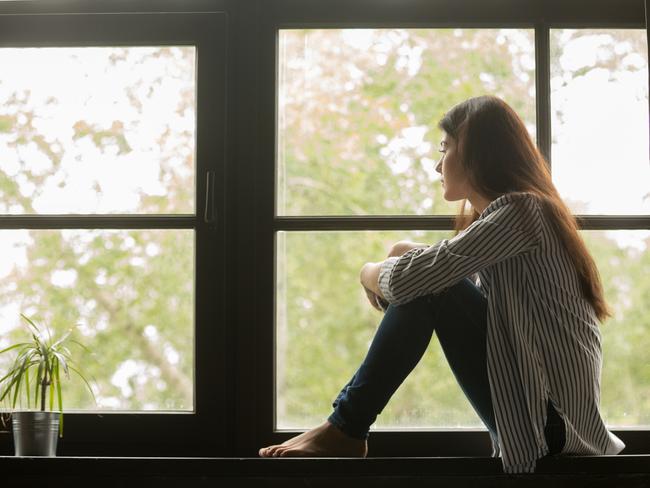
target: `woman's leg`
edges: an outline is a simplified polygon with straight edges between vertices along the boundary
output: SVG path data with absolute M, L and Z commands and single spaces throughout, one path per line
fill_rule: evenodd
M 420 360 L 431 338 L 431 330 L 435 331 L 449 365 L 466 397 L 494 438 L 498 438 L 487 372 L 486 340 L 487 320 L 487 302 L 478 289 L 470 280 L 465 279 L 443 293 L 433 296 L 427 296 L 398 307 L 389 306 L 392 315 L 384 317 L 365 360 L 349 382 L 341 391 L 333 404 L 334 411 L 327 420 L 349 436 L 359 439 L 368 439 L 369 428 L 395 391 Z M 565 443 L 565 425 L 549 400 L 547 422 L 544 433 L 551 456 L 560 453 Z M 400 333 L 401 327 L 408 327 L 409 334 Z
M 365 455 L 369 428 L 397 389 L 421 359 L 435 330 L 451 367 L 463 390 L 489 429 L 494 430 L 494 419 L 486 369 L 486 300 L 475 285 L 467 278 L 441 293 L 421 297 L 406 304 L 388 307 L 374 337 L 364 361 L 333 403 L 334 410 L 325 423 L 281 444 L 261 449 L 260 456 L 286 456 L 327 455 L 328 450 L 340 453 L 344 448 Z
M 486 367 L 486 335 L 487 305 L 486 300 L 470 279 L 465 279 L 440 294 L 424 296 L 400 306 L 389 306 L 380 324 L 364 361 L 333 403 L 334 411 L 327 420 L 351 437 L 364 440 L 368 438 L 369 428 L 397 389 L 421 359 L 435 330 L 449 364 L 459 383 L 472 405 L 489 430 L 496 432 Z

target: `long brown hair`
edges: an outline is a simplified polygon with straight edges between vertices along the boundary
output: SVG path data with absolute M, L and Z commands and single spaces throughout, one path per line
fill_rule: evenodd
M 495 96 L 481 96 L 469 99 L 453 107 L 440 121 L 438 126 L 457 142 L 459 161 L 472 188 L 490 201 L 510 192 L 528 192 L 536 195 L 545 216 L 560 238 L 575 265 L 585 299 L 592 305 L 600 322 L 613 315 L 605 300 L 602 284 L 597 267 L 580 234 L 577 220 L 560 196 L 552 180 L 547 162 L 532 140 L 522 120 L 506 102 Z M 468 202 L 466 198 L 462 202 L 455 220 L 456 234 L 465 229 L 480 216 L 474 208 L 467 214 Z

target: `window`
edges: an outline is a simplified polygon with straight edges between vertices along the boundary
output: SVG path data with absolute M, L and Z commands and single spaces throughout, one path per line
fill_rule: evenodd
M 559 191 L 574 213 L 586 215 L 650 215 L 650 172 L 648 148 L 648 59 L 646 30 L 636 29 L 550 29 L 551 44 L 552 174 Z M 644 332 L 647 328 L 645 296 L 650 292 L 650 284 L 637 270 L 648 269 L 650 230 L 616 230 L 616 223 L 609 230 L 583 230 L 584 238 L 597 263 L 606 288 L 606 297 L 616 313 L 602 329 L 604 356 L 601 409 L 604 418 L 609 426 L 650 427 L 650 403 L 638 400 L 650 396 L 649 378 L 643 366 L 645 353 L 650 347 Z
M 1 65 L 15 67 L 3 75 L 3 139 L 2 169 L 4 213 L 12 215 L 87 214 L 195 214 L 195 170 L 196 55 L 194 46 L 146 47 L 3 48 L 0 52 Z M 3 333 L 3 343 L 25 331 L 18 324 L 18 311 L 58 326 L 80 323 L 79 338 L 99 356 L 111 357 L 110 363 L 89 361 L 83 371 L 94 380 L 97 407 L 79 383 L 65 394 L 67 409 L 193 410 L 194 237 L 191 229 L 138 230 L 64 229 L 53 231 L 35 229 L 5 232 L 2 288 L 3 324 L 12 330 Z
M 488 92 L 504 97 L 523 117 L 531 134 L 551 165 L 555 183 L 580 219 L 586 242 L 597 261 L 615 317 L 603 326 L 605 368 L 601 403 L 604 419 L 634 449 L 637 430 L 649 426 L 650 410 L 634 399 L 650 388 L 643 368 L 646 345 L 643 338 L 645 279 L 635 279 L 635 269 L 644 269 L 648 239 L 648 143 L 647 44 L 643 21 L 616 20 L 602 7 L 590 22 L 579 9 L 553 7 L 544 15 L 490 9 L 489 15 L 450 8 L 427 9 L 423 3 L 399 11 L 387 5 L 370 10 L 363 1 L 337 11 L 280 2 L 266 12 L 266 39 L 277 43 L 265 70 L 275 69 L 274 93 L 264 90 L 265 97 L 275 97 L 275 110 L 266 110 L 266 131 L 275 133 L 263 176 L 260 181 L 268 187 L 274 182 L 274 212 L 263 212 L 273 232 L 274 254 L 265 256 L 274 262 L 275 328 L 265 341 L 274 344 L 274 354 L 265 356 L 276 368 L 262 382 L 275 412 L 264 421 L 264 428 L 278 433 L 271 442 L 279 442 L 319 423 L 331 413 L 331 403 L 364 357 L 382 315 L 368 306 L 357 279 L 362 263 L 384 259 L 391 244 L 402 239 L 433 243 L 451 234 L 456 207 L 440 197 L 435 151 L 440 137 L 436 125 L 445 110 L 464 98 Z M 433 454 L 486 454 L 489 444 L 487 431 L 463 395 L 447 365 L 435 338 L 425 354 L 372 426 L 374 455 Z M 611 157 L 621 160 L 614 171 L 618 188 L 635 189 L 618 198 L 603 198 L 603 181 L 613 181 Z M 599 112 L 594 93 L 608 98 Z M 584 132 L 584 119 L 602 132 Z M 626 94 L 625 102 L 611 100 L 614 93 Z M 268 282 L 259 291 L 266 296 L 272 291 Z M 613 136 L 619 142 L 601 144 Z
M 551 29 L 551 98 L 553 143 L 552 147 L 553 177 L 559 191 L 574 213 L 594 215 L 646 215 L 650 213 L 648 150 L 648 57 L 646 31 L 641 29 Z
M 4 40 L 0 52 L 0 64 L 11 67 L 0 76 L 0 245 L 2 250 L 0 315 L 3 327 L 0 345 L 18 337 L 20 312 L 61 331 L 77 324 L 76 336 L 95 353 L 82 359 L 83 371 L 92 380 L 96 405 L 83 386 L 70 381 L 65 387 L 67 452 L 76 452 L 80 444 L 96 443 L 104 453 L 117 440 L 145 445 L 190 434 L 199 439 L 205 410 L 220 410 L 200 386 L 204 380 L 197 367 L 225 376 L 224 368 L 212 363 L 209 353 L 222 346 L 212 329 L 223 326 L 223 294 L 218 271 L 223 230 L 215 216 L 224 210 L 218 199 L 223 193 L 224 146 L 225 114 L 225 27 L 223 14 L 21 15 L 0 17 Z M 162 452 L 171 447 L 167 441 L 149 450 Z
M 533 29 L 319 29 L 279 31 L 278 85 L 277 212 L 281 216 L 452 215 L 458 203 L 445 202 L 436 167 L 442 135 L 435 124 L 449 106 L 473 95 L 494 92 L 518 107 L 535 138 L 535 63 Z M 369 307 L 357 279 L 362 263 L 382 259 L 392 243 L 405 238 L 396 232 L 281 231 L 277 237 L 277 374 L 276 387 L 278 428 L 308 428 L 327 416 L 335 393 L 347 382 L 364 356 L 381 315 Z M 421 363 L 391 399 L 372 429 L 407 427 L 483 427 L 456 382 L 435 339 Z M 418 242 L 436 242 L 452 233 L 439 232 L 412 239 Z M 312 281 L 318 275 L 318 286 Z
M 65 322 L 81 323 L 101 361 L 91 373 L 102 385 L 99 409 L 75 392 L 60 455 L 157 456 L 257 456 L 258 449 L 322 422 L 336 395 L 365 354 L 380 315 L 366 305 L 356 282 L 363 261 L 383 259 L 389 245 L 403 238 L 432 243 L 450 235 L 456 206 L 441 199 L 434 165 L 439 135 L 434 124 L 451 104 L 483 91 L 498 93 L 515 106 L 551 165 L 556 183 L 581 219 L 584 235 L 597 260 L 617 315 L 604 328 L 603 415 L 633 453 L 647 452 L 650 435 L 647 398 L 645 270 L 650 222 L 641 180 L 647 176 L 647 50 L 643 4 L 638 0 L 593 0 L 588 9 L 570 2 L 530 2 L 494 0 L 382 2 L 374 0 L 272 0 L 153 2 L 134 0 L 122 5 L 94 1 L 68 7 L 44 2 L 0 2 L 0 61 L 14 68 L 0 73 L 0 250 L 9 260 L 0 260 L 0 344 L 19 311 L 41 313 Z M 433 338 L 427 354 L 373 426 L 372 456 L 487 455 L 490 436 L 463 397 Z M 625 144 L 575 152 L 586 138 L 572 114 L 585 102 L 574 95 L 587 80 L 598 91 L 626 92 L 627 102 L 611 108 L 646 125 L 645 131 L 625 133 Z M 621 163 L 616 186 L 629 182 L 636 190 L 613 202 L 596 199 L 613 153 Z M 600 173 L 577 184 L 574 175 L 595 160 Z M 590 64 L 576 65 L 570 52 L 593 50 Z M 0 433 L 0 453 L 12 454 L 11 436 Z

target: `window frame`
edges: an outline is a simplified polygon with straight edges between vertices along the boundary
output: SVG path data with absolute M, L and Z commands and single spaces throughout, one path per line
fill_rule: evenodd
M 260 47 L 264 46 L 260 64 L 262 87 L 260 94 L 262 163 L 257 186 L 263 190 L 258 201 L 258 211 L 263 223 L 263 255 L 258 259 L 260 275 L 268 278 L 258 283 L 259 315 L 274 326 L 261 328 L 258 344 L 258 389 L 262 405 L 273 405 L 273 415 L 260 415 L 258 423 L 263 445 L 278 444 L 302 432 L 294 429 L 275 429 L 275 366 L 272 371 L 264 367 L 275 363 L 275 349 L 268 346 L 275 343 L 275 303 L 267 298 L 275 296 L 275 235 L 281 231 L 399 230 L 453 230 L 453 216 L 278 216 L 276 212 L 277 138 L 278 48 L 279 30 L 284 29 L 317 28 L 476 28 L 531 28 L 535 31 L 536 93 L 536 120 L 537 144 L 551 167 L 550 28 L 645 28 L 644 5 L 643 1 L 627 0 L 613 4 L 604 0 L 563 2 L 555 1 L 520 2 L 516 0 L 496 1 L 465 0 L 462 4 L 453 0 L 393 2 L 378 2 L 371 0 L 331 0 L 327 2 L 316 0 L 274 0 L 263 5 Z M 371 430 L 372 456 L 487 456 L 492 450 L 487 429 L 384 430 Z M 627 229 L 650 229 L 650 215 L 575 215 L 583 230 Z M 611 430 L 626 443 L 625 453 L 650 453 L 650 431 L 636 428 Z
M 173 412 L 65 412 L 65 435 L 59 442 L 58 455 L 109 455 L 114 456 L 197 455 L 215 447 L 213 432 L 223 429 L 226 422 L 226 407 L 212 391 L 224 390 L 225 374 L 214 378 L 209 371 L 226 371 L 220 362 L 227 354 L 227 345 L 222 333 L 225 320 L 225 280 L 221 271 L 224 267 L 224 227 L 220 218 L 225 212 L 224 196 L 226 107 L 227 21 L 225 12 L 214 11 L 201 13 L 129 12 L 48 12 L 45 3 L 27 2 L 30 12 L 8 12 L 5 4 L 0 12 L 0 47 L 75 47 L 98 46 L 190 45 L 196 48 L 196 74 L 197 106 L 195 142 L 195 212 L 190 214 L 124 214 L 0 215 L 0 229 L 168 229 L 193 230 L 195 266 L 194 279 L 194 404 L 193 411 Z M 12 434 L 0 432 L 0 453 L 13 455 Z M 186 441 L 189 432 L 193 443 L 179 450 Z M 95 351 L 100 359 L 102 351 Z
M 301 431 L 275 429 L 275 236 L 277 231 L 308 230 L 451 230 L 453 217 L 378 216 L 368 217 L 279 217 L 275 216 L 277 53 L 278 29 L 290 27 L 529 27 L 535 29 L 537 104 L 537 139 L 544 155 L 550 155 L 550 82 L 548 78 L 549 28 L 584 27 L 645 28 L 644 0 L 530 0 L 400 0 L 185 0 L 181 3 L 174 0 L 99 0 L 73 5 L 50 0 L 0 2 L 0 47 L 21 42 L 31 46 L 34 39 L 54 41 L 45 23 L 43 32 L 1 28 L 8 22 L 20 21 L 20 16 L 54 14 L 71 20 L 82 14 L 111 14 L 120 19 L 139 14 L 167 13 L 167 23 L 149 34 L 168 41 L 180 32 L 201 42 L 199 56 L 219 51 L 225 62 L 215 66 L 212 75 L 225 76 L 225 82 L 212 84 L 212 98 L 199 90 L 197 107 L 207 95 L 208 106 L 225 103 L 225 120 L 211 120 L 207 111 L 197 113 L 197 152 L 202 148 L 201 138 L 222 140 L 218 148 L 196 158 L 215 170 L 215 208 L 218 218 L 216 226 L 206 224 L 201 217 L 205 204 L 205 175 L 197 172 L 197 216 L 173 217 L 128 217 L 128 223 L 118 217 L 94 216 L 92 221 L 63 215 L 50 222 L 34 217 L 0 217 L 0 228 L 44 228 L 88 225 L 103 228 L 196 225 L 196 398 L 194 414 L 66 414 L 66 434 L 59 447 L 59 456 L 258 456 L 259 447 L 282 442 Z M 372 431 L 370 456 L 488 456 L 491 448 L 487 430 Z M 584 229 L 650 229 L 650 216 L 587 216 L 579 219 Z M 625 453 L 650 453 L 650 430 L 614 430 L 628 444 Z M 205 13 L 224 13 L 227 31 L 225 43 L 217 45 L 215 30 Z M 124 39 L 144 34 L 139 29 L 114 26 L 113 34 Z M 0 433 L 0 454 L 13 455 L 11 435 Z M 182 21 L 192 14 L 201 28 L 192 29 Z M 72 28 L 66 38 L 83 42 Z M 222 124 L 224 131 L 213 131 Z

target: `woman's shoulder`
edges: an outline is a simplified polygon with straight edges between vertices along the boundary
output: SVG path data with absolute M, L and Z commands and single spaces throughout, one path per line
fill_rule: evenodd
M 506 213 L 505 210 L 511 210 L 531 212 L 531 216 L 537 214 L 537 210 L 539 207 L 539 196 L 534 193 L 526 191 L 517 191 L 502 194 L 491 202 L 484 210 L 479 217 L 481 219 L 498 210 L 499 209 L 503 209 L 500 213 Z

